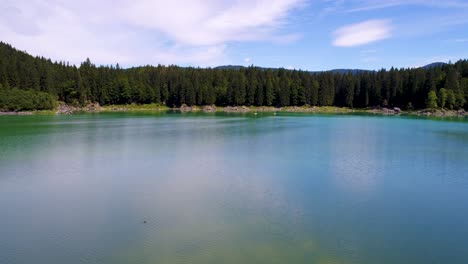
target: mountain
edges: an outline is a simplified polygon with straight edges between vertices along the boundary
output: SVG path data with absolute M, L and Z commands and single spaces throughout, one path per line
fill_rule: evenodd
M 325 72 L 329 72 L 343 74 L 349 73 L 356 74 L 367 72 L 372 72 L 372 70 L 354 69 L 331 69 L 333 70 L 323 71 L 308 71 L 309 73 L 314 74 L 319 74 Z M 247 68 L 247 67 L 240 65 L 221 65 L 223 66 L 218 66 L 214 68 L 217 69 L 234 70 L 238 70 Z M 265 70 L 277 70 L 280 68 L 271 68 L 259 67 L 255 67 Z
M 347 73 L 358 74 L 366 72 L 373 72 L 373 70 L 354 69 L 332 69 L 334 70 L 329 70 L 329 72 L 336 73 L 345 74 Z
M 234 70 L 238 70 L 242 68 L 246 68 L 245 66 L 239 65 L 225 65 L 221 66 L 215 67 L 215 69 L 219 69 Z
M 354 75 L 367 72 L 375 72 L 374 70 L 354 69 L 331 69 L 333 70 L 319 71 L 308 71 L 312 74 L 319 74 L 325 72 L 330 72 L 334 73 L 343 74 L 350 73 Z M 248 67 L 246 67 L 241 65 L 222 65 L 222 66 L 215 67 L 215 69 L 238 70 L 243 69 Z M 421 67 L 419 68 L 425 69 L 429 69 L 442 67 L 447 65 L 447 63 L 441 62 L 435 62 Z M 270 68 L 258 67 L 258 68 L 266 70 L 267 69 L 273 70 L 277 70 L 279 68 Z
M 441 62 L 436 62 L 420 67 L 424 69 L 430 69 L 435 68 L 442 67 L 447 65 L 447 63 Z

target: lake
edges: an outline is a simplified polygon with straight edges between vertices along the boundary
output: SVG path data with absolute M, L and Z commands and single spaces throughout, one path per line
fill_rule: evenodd
M 363 116 L 358 115 L 254 114 L 102 113 L 65 116 L 0 116 L 0 262 L 5 264 L 174 263 L 311 263 L 323 264 L 468 263 L 468 121 L 445 121 L 404 117 Z

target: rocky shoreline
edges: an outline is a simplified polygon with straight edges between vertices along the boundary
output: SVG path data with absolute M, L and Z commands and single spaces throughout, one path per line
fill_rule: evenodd
M 281 112 L 288 113 L 309 113 L 332 114 L 362 113 L 384 115 L 409 115 L 435 117 L 468 117 L 468 112 L 464 110 L 431 109 L 427 109 L 412 111 L 404 111 L 397 107 L 392 108 L 380 107 L 364 109 L 355 109 L 339 107 L 296 106 L 282 107 L 278 107 L 264 106 L 260 107 L 248 106 L 234 106 L 218 107 L 214 105 L 194 106 L 183 105 L 179 107 L 172 108 L 168 108 L 164 106 L 156 105 L 126 105 L 100 106 L 99 103 L 91 103 L 83 107 L 77 106 L 73 106 L 60 102 L 55 113 L 61 115 L 67 115 L 82 112 L 92 113 L 99 112 L 116 112 L 139 111 L 168 111 L 166 110 L 179 111 L 185 113 L 193 112 L 216 113 L 214 112 L 237 113 L 277 113 Z M 37 111 L 17 112 L 0 111 L 0 115 L 32 115 Z
M 468 117 L 468 112 L 462 109 L 460 110 L 454 110 L 436 109 L 424 109 L 426 110 L 421 110 L 416 113 L 419 115 L 426 116 L 445 117 Z
M 59 104 L 57 108 L 56 114 L 72 114 L 76 112 L 98 112 L 102 111 L 102 109 L 99 103 L 91 103 L 83 107 L 75 106 L 71 106 L 66 104 L 62 102 L 59 102 Z
M 27 111 L 13 112 L 7 111 L 0 111 L 0 115 L 31 115 L 35 112 Z

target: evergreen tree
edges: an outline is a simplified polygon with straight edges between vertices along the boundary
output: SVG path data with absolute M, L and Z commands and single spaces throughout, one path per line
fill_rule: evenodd
M 429 108 L 433 109 L 437 108 L 437 96 L 435 91 L 430 91 L 428 94 L 428 96 L 426 102 L 426 107 Z
M 171 107 L 180 105 L 184 103 L 192 105 L 216 104 L 222 106 L 230 105 L 285 106 L 315 105 L 326 106 L 332 105 L 364 108 L 372 106 L 396 106 L 404 108 L 424 108 L 429 104 L 434 107 L 432 96 L 429 101 L 429 93 L 433 90 L 437 99 L 435 103 L 440 107 L 468 109 L 468 60 L 462 60 L 444 67 L 409 69 L 397 69 L 340 73 L 326 72 L 314 73 L 303 71 L 280 69 L 265 69 L 257 67 L 216 69 L 204 68 L 183 68 L 175 66 L 147 66 L 124 69 L 118 65 L 102 66 L 96 67 L 88 58 L 77 67 L 66 62 L 53 62 L 49 59 L 31 56 L 4 43 L 0 43 L 0 84 L 3 91 L 16 90 L 11 97 L 24 109 L 43 104 L 21 99 L 25 95 L 30 95 L 42 102 L 43 94 L 17 92 L 24 91 L 46 92 L 56 99 L 71 104 L 84 105 L 90 102 L 98 102 L 103 105 L 109 104 L 150 103 L 164 104 Z
M 441 88 L 439 91 L 438 96 L 438 105 L 442 108 L 444 108 L 446 104 L 447 100 L 447 90 L 445 88 Z

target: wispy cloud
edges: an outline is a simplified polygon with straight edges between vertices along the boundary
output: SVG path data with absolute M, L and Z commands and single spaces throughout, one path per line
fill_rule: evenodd
M 334 46 L 343 47 L 348 47 L 359 46 L 374 42 L 385 39 L 391 37 L 392 31 L 391 20 L 369 20 L 363 22 L 344 26 L 338 29 L 333 33 L 334 37 L 333 44 Z
M 175 63 L 207 66 L 223 63 L 226 59 L 226 50 L 230 42 L 243 42 L 262 41 L 290 43 L 300 38 L 293 32 L 281 34 L 279 30 L 288 22 L 291 11 L 301 6 L 305 0 L 240 0 L 236 1 L 196 0 L 189 1 L 181 0 L 130 0 L 102 1 L 84 0 L 80 1 L 54 0 L 1 0 L 0 12 L 5 15 L 0 16 L 0 35 L 3 41 L 9 42 L 23 50 L 57 59 L 65 59 L 77 64 L 88 56 L 100 63 L 112 63 L 119 62 L 129 65 L 147 63 Z
M 405 6 L 420 6 L 437 8 L 454 9 L 468 9 L 468 2 L 461 0 L 448 0 L 444 1 L 422 0 L 389 0 L 385 1 L 379 0 L 346 0 L 348 1 L 340 0 L 323 0 L 325 6 L 322 10 L 321 15 L 325 15 L 329 13 L 337 12 L 341 12 L 350 13 L 357 12 L 374 11 L 380 9 L 392 8 L 396 7 Z
M 374 0 L 366 0 L 364 1 L 351 1 L 351 7 L 345 11 L 348 12 L 354 12 L 369 11 L 379 9 L 401 6 L 416 5 L 432 7 L 441 8 L 468 8 L 468 4 L 466 1 L 456 0 L 437 1 L 425 0 L 390 0 L 386 1 Z
M 343 0 L 325 0 L 326 6 L 327 7 L 323 8 L 319 14 L 320 17 L 326 16 L 327 14 L 335 12 L 342 9 L 344 7 L 345 1 Z

